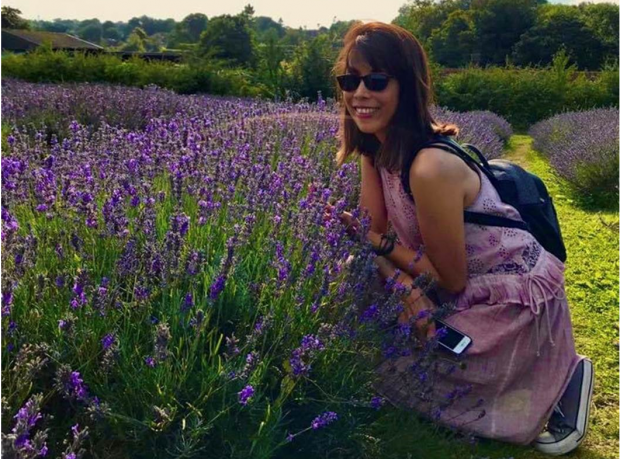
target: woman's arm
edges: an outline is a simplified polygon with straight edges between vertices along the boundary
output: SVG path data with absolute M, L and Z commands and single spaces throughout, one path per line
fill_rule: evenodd
M 394 248 L 390 254 L 380 257 L 376 257 L 376 260 L 384 258 L 392 263 L 403 272 L 408 274 L 412 279 L 426 272 L 430 274 L 437 282 L 439 287 L 450 290 L 450 285 L 445 285 L 439 275 L 434 266 L 430 261 L 428 257 L 424 253 L 420 257 L 417 251 L 412 250 L 402 245 L 395 242 Z M 373 231 L 369 231 L 367 238 L 373 246 L 378 248 L 381 240 L 381 235 Z M 412 263 L 416 258 L 418 258 L 418 262 Z
M 457 293 L 465 287 L 467 280 L 467 265 L 465 249 L 465 237 L 463 211 L 466 191 L 465 186 L 469 171 L 462 159 L 438 149 L 428 148 L 420 151 L 415 159 L 409 172 L 410 185 L 415 202 L 419 226 L 427 257 L 419 262 L 428 265 L 430 274 L 436 274 L 438 283 L 453 293 Z M 414 267 L 415 272 L 420 268 Z
M 465 249 L 463 212 L 464 208 L 466 171 L 462 160 L 436 149 L 425 149 L 420 151 L 410 170 L 409 179 L 416 206 L 419 227 L 425 246 L 425 254 L 420 254 L 395 242 L 393 251 L 385 257 L 402 271 L 414 278 L 426 271 L 437 281 L 438 286 L 453 293 L 457 293 L 463 289 L 467 280 L 467 267 Z M 369 231 L 367 238 L 377 248 L 380 243 L 380 234 L 374 231 Z
M 361 180 L 360 207 L 369 211 L 371 219 L 371 230 L 375 231 L 378 233 L 383 233 L 387 231 L 387 211 L 385 207 L 384 198 L 381 182 L 380 175 L 374 167 L 371 158 L 367 156 L 361 155 Z

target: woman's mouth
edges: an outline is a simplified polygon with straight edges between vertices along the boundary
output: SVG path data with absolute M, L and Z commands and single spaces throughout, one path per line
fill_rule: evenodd
M 372 117 L 375 112 L 378 111 L 378 108 L 362 107 L 355 107 L 354 110 L 357 117 L 362 118 L 368 118 Z

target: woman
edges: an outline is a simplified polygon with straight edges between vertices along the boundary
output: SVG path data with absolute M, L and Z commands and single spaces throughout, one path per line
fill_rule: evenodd
M 430 113 L 432 94 L 426 54 L 414 36 L 398 26 L 376 22 L 354 24 L 344 38 L 344 46 L 334 67 L 341 96 L 341 148 L 337 156 L 338 167 L 353 153 L 361 154 L 361 207 L 369 212 L 371 223 L 368 240 L 385 253 L 375 259 L 382 278 L 391 277 L 397 267 L 402 273 L 397 281 L 409 286 L 423 272 L 433 275 L 442 296 L 454 300 L 457 311 L 444 321 L 474 339 L 466 354 L 467 368 L 439 379 L 438 388 L 470 385 L 469 400 L 484 400 L 485 417 L 468 420 L 464 404 L 455 403 L 439 418 L 444 424 L 463 427 L 479 436 L 520 444 L 532 444 L 536 449 L 554 455 L 563 454 L 577 447 L 586 433 L 593 379 L 592 363 L 575 352 L 570 316 L 564 292 L 563 263 L 543 249 L 530 233 L 520 230 L 463 223 L 464 209 L 521 220 L 517 210 L 503 203 L 486 176 L 456 156 L 436 148 L 417 149 L 435 134 L 458 135 L 458 126 L 437 123 Z M 379 368 L 376 389 L 395 404 L 420 409 L 420 400 L 407 390 L 407 367 L 415 356 L 406 356 L 384 362 Z M 402 300 L 406 308 L 398 322 L 414 321 L 421 309 L 435 307 L 415 289 Z M 399 168 L 407 156 L 417 152 L 408 174 L 414 201 L 410 200 L 402 187 Z M 383 236 L 390 222 L 399 240 L 387 249 Z M 414 323 L 421 335 L 433 336 L 433 324 L 419 320 Z M 359 223 L 347 211 L 339 217 L 347 224 L 359 228 Z

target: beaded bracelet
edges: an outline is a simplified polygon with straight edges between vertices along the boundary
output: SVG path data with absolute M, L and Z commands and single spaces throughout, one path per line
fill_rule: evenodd
M 383 234 L 381 236 L 381 241 L 378 248 L 372 248 L 377 256 L 383 256 L 387 255 L 393 251 L 395 245 L 396 235 L 392 234 L 389 235 Z

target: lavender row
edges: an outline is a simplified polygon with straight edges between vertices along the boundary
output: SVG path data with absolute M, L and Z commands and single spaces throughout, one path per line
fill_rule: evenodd
M 229 115 L 248 117 L 312 111 L 336 115 L 338 108 L 332 99 L 315 104 L 293 104 L 289 102 L 274 103 L 259 100 L 212 96 L 180 96 L 171 91 L 153 86 L 144 90 L 103 84 L 35 84 L 5 78 L 2 82 L 3 97 L 2 116 L 8 124 L 19 125 L 48 123 L 47 129 L 57 133 L 67 134 L 68 126 L 71 120 L 97 129 L 102 123 L 134 130 L 143 130 L 152 119 L 162 117 L 169 118 L 178 113 L 187 118 L 200 117 L 215 120 L 231 120 Z M 502 148 L 512 134 L 512 128 L 506 120 L 491 112 L 481 111 L 462 113 L 454 112 L 434 106 L 432 112 L 438 120 L 456 123 L 463 129 L 457 140 L 472 143 L 482 149 L 489 159 L 500 156 Z
M 616 202 L 618 197 L 619 113 L 617 108 L 602 108 L 587 111 L 563 113 L 535 124 L 528 133 L 534 138 L 533 147 L 547 156 L 551 164 L 559 174 L 583 193 L 594 195 L 611 196 Z

